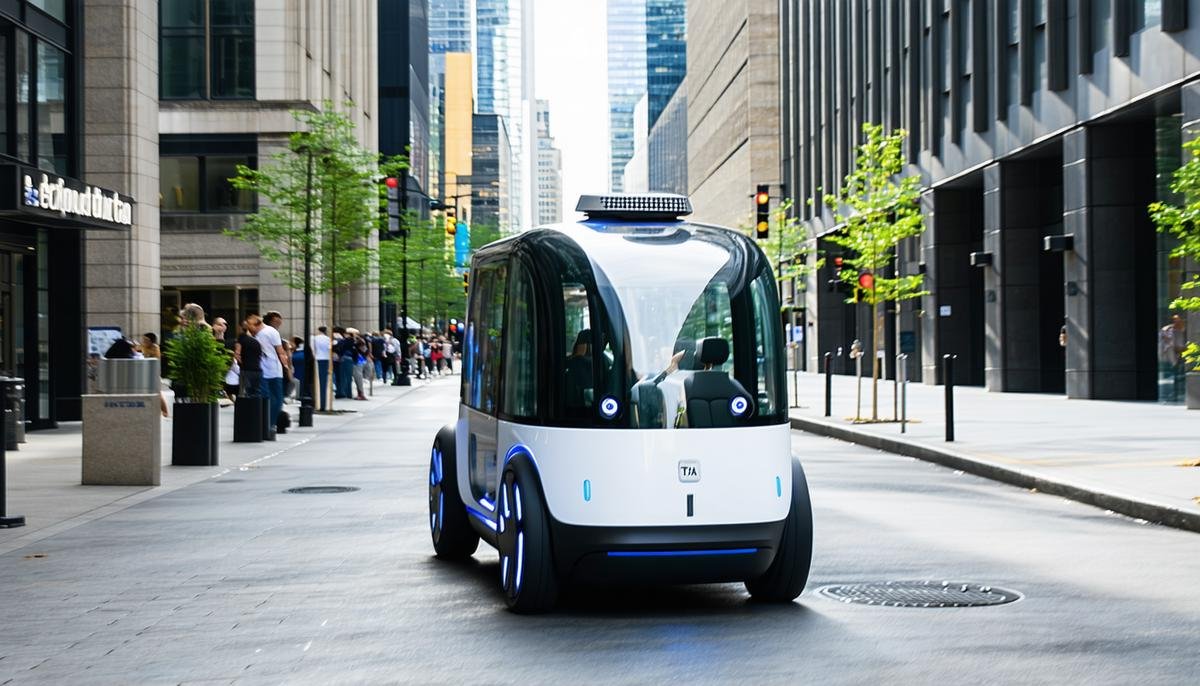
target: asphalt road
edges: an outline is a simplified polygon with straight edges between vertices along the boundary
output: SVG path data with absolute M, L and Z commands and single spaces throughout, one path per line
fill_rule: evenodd
M 1196 683 L 1200 670 L 1200 593 L 1200 536 L 1148 525 L 1073 503 L 830 440 L 795 434 L 794 447 L 806 465 L 815 507 L 816 549 L 810 588 L 791 606 L 750 604 L 741 585 L 575 591 L 553 615 L 525 618 L 505 611 L 498 587 L 496 554 L 484 545 L 468 565 L 447 565 L 432 558 L 425 501 L 428 446 L 437 427 L 455 416 L 456 384 L 440 381 L 272 458 L 146 502 L 0 557 L 0 683 L 660 683 Z M 985 583 L 1016 590 L 1025 598 L 999 607 L 944 609 L 884 608 L 842 604 L 815 594 L 816 588 L 834 583 L 929 579 Z M 283 490 L 304 485 L 351 485 L 363 490 L 340 495 L 290 495 Z

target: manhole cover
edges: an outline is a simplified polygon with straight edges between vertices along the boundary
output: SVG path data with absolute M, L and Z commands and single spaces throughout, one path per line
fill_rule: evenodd
M 330 494 L 354 492 L 360 490 L 358 487 L 344 486 L 312 486 L 308 487 L 300 487 L 288 489 L 284 493 L 299 494 Z
M 942 607 L 970 607 L 1000 605 L 1018 600 L 1021 596 L 1016 592 L 992 586 L 962 582 L 938 581 L 921 581 L 909 582 L 897 581 L 893 582 L 834 585 L 821 588 L 818 593 L 828 598 L 846 603 L 893 607 L 937 608 Z

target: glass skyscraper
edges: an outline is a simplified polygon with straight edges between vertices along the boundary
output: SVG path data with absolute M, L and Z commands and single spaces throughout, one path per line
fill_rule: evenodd
M 647 91 L 646 0 L 608 0 L 607 13 L 608 41 L 608 85 L 610 120 L 610 185 L 613 192 L 623 191 L 623 171 L 634 151 L 633 113 L 638 101 Z
M 511 228 L 517 231 L 525 225 L 533 203 L 525 196 L 532 186 L 530 167 L 533 161 L 530 91 L 532 87 L 531 51 L 528 44 L 532 39 L 530 28 L 532 15 L 530 0 L 476 0 L 476 54 L 477 112 L 483 114 L 497 114 L 503 117 L 511 148 L 511 170 L 508 181 Z
M 686 0 L 646 0 L 645 18 L 646 24 L 646 75 L 648 98 L 648 124 L 652 129 L 686 74 Z
M 430 114 L 429 119 L 429 196 L 439 198 L 445 189 L 444 181 L 445 163 L 444 119 L 445 57 L 446 53 L 472 53 L 472 9 L 470 0 L 430 0 L 428 17 Z

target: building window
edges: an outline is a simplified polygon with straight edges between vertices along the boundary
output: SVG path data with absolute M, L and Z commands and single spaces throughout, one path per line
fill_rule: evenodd
M 69 155 L 66 120 L 66 96 L 68 59 L 66 53 L 40 40 L 37 44 L 37 135 L 38 167 L 66 175 Z
M 160 159 L 160 208 L 163 213 L 246 213 L 255 210 L 255 199 L 251 192 L 234 188 L 229 179 L 237 175 L 237 165 L 255 166 L 254 157 L 208 155 L 204 156 L 165 156 Z
M 62 22 L 66 22 L 66 0 L 28 0 L 31 5 L 41 10 L 47 14 Z
M 253 99 L 255 70 L 254 19 L 254 0 L 173 0 L 160 3 L 160 95 L 162 99 Z

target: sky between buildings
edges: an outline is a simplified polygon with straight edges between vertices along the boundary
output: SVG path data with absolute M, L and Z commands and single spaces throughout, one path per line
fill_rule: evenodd
M 534 0 L 534 34 L 535 88 L 538 98 L 549 100 L 551 131 L 563 156 L 563 192 L 564 220 L 569 221 L 578 216 L 573 211 L 580 194 L 608 192 L 609 182 L 609 148 L 606 55 L 606 0 Z

